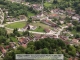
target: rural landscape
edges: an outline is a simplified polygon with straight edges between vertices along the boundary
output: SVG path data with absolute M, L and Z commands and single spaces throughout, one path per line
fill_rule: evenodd
M 80 60 L 80 1 L 78 0 L 0 0 L 0 60 L 16 60 L 15 57 L 16 54 L 62 54 L 64 55 L 64 59 L 62 60 Z

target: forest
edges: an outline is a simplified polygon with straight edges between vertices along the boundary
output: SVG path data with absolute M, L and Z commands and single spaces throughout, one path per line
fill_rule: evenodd
M 68 60 L 66 59 L 69 58 L 71 56 L 75 57 L 76 56 L 76 52 L 80 52 L 80 47 L 78 46 L 71 45 L 73 46 L 69 45 L 66 45 L 62 40 L 58 39 L 44 38 L 46 39 L 41 39 L 38 41 L 32 42 L 32 41 L 28 43 L 27 47 L 25 48 L 24 48 L 21 46 L 19 47 L 15 50 L 11 50 L 11 52 L 8 52 L 4 59 L 5 60 L 15 60 L 15 54 L 63 54 L 64 56 L 64 60 Z
M 24 5 L 17 3 L 13 3 L 9 1 L 4 0 L 0 0 L 0 6 L 3 10 L 3 8 L 8 9 L 8 13 L 9 11 L 8 15 L 11 16 L 16 17 L 20 15 L 23 15 L 28 16 L 29 14 L 28 15 L 29 12 L 33 14 L 37 14 L 36 13 L 34 10 L 30 10 L 30 8 Z

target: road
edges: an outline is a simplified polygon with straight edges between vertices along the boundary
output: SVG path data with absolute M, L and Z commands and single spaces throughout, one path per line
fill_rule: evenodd
M 28 31 L 31 33 L 40 34 L 53 35 L 55 35 L 58 39 L 61 32 L 62 32 L 64 28 L 67 28 L 67 26 L 63 26 L 65 27 L 60 27 L 62 28 L 57 31 L 59 32 L 52 31 L 48 33 L 40 32 Z M 1 25 L 0 26 L 0 27 L 4 27 L 7 29 L 13 30 L 14 29 L 10 28 L 5 27 L 6 26 L 5 25 L 17 22 L 26 21 L 24 20 L 18 20 L 20 21 L 10 22 L 5 23 L 7 24 Z M 21 30 L 20 32 L 22 32 Z
M 64 28 L 67 28 L 67 26 L 65 26 L 61 28 L 61 30 L 60 28 L 58 32 L 53 31 L 49 33 L 38 32 L 30 31 L 28 32 L 32 33 L 41 34 L 51 35 L 55 35 L 58 39 L 61 32 L 62 32 Z
M 6 24 L 3 24 L 4 26 L 12 23 L 19 22 L 26 21 L 28 20 L 21 20 L 17 21 L 11 22 L 6 22 Z
M 64 28 L 67 28 L 67 26 L 66 26 L 62 27 L 62 28 L 58 30 L 58 32 L 53 31 L 48 33 L 40 32 L 29 31 L 30 33 L 37 34 L 42 34 L 51 35 L 55 35 L 57 39 L 58 38 L 59 38 L 60 33 L 62 32 Z M 13 30 L 14 29 L 10 28 L 4 27 L 7 29 Z M 20 32 L 22 32 L 21 30 Z

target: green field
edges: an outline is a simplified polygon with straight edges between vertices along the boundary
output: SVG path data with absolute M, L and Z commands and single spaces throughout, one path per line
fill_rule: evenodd
M 37 23 L 31 23 L 31 25 L 39 27 L 40 25 L 42 29 L 43 28 L 53 29 L 53 28 L 47 25 L 40 22 L 35 22 Z
M 24 21 L 22 22 L 17 22 L 10 24 L 6 25 L 6 27 L 14 29 L 17 28 L 23 28 L 26 24 L 26 22 Z
M 34 16 L 35 14 L 28 11 L 28 13 L 27 11 L 28 17 Z
M 39 29 L 39 27 L 34 30 L 36 32 L 44 32 L 44 28 L 40 27 Z
M 47 2 L 45 2 L 44 5 L 46 7 L 51 7 L 53 5 L 51 3 Z

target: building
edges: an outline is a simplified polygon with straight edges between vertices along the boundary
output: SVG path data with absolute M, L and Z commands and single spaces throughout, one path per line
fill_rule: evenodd
M 25 2 L 25 0 L 11 0 L 12 2 L 21 3 Z
M 0 46 L 0 50 L 2 54 L 2 58 L 3 57 L 5 56 L 7 51 L 3 48 L 5 47 Z
M 32 6 L 33 10 L 41 11 L 43 9 L 42 5 L 38 4 L 33 4 Z
M 22 37 L 21 39 L 20 37 L 18 41 L 19 45 L 20 45 L 24 47 L 26 47 L 28 42 L 30 39 L 27 37 Z
M 11 48 L 15 49 L 16 47 L 16 43 L 15 42 L 11 42 L 9 43 Z
M 4 13 L 2 9 L 0 7 L 0 23 L 3 24 L 4 18 Z
M 20 15 L 19 18 L 21 20 L 25 20 L 26 22 L 27 18 L 25 15 Z
M 74 20 L 78 20 L 79 21 L 80 20 L 80 16 L 78 14 L 74 14 L 76 15 L 72 16 L 73 21 Z
M 56 23 L 53 22 L 49 20 L 41 20 L 41 22 L 46 24 L 52 27 L 57 27 Z
M 75 14 L 75 10 L 67 9 L 66 10 L 66 14 L 70 16 L 70 17 L 74 15 Z
M 18 19 L 16 18 L 11 17 L 7 17 L 6 21 L 11 22 L 18 21 Z
M 79 45 L 79 40 L 77 39 L 72 39 L 71 43 L 69 44 L 74 45 Z
M 51 32 L 50 31 L 50 29 L 46 28 L 43 30 L 47 33 Z

